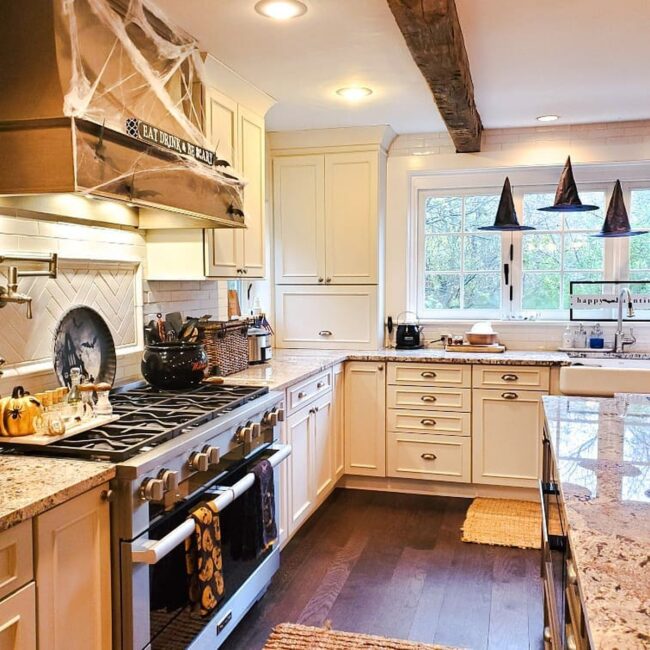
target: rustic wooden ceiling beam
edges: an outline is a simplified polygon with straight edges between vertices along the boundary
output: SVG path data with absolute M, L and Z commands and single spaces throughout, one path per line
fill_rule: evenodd
M 474 89 L 467 54 L 454 0 L 386 0 L 393 14 L 415 61 L 428 84 L 457 151 L 463 153 L 480 151 L 482 124 L 474 99 Z

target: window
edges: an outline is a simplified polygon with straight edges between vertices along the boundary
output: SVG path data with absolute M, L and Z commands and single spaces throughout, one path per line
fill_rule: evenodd
M 643 280 L 650 279 L 650 234 L 643 236 L 637 236 L 629 238 L 629 280 Z M 650 189 L 633 189 L 630 194 L 629 213 L 632 230 L 650 230 Z

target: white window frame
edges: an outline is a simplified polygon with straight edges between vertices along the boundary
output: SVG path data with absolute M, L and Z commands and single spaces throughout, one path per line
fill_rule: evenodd
M 523 224 L 523 194 L 531 192 L 554 192 L 563 165 L 549 166 L 505 167 L 484 170 L 414 171 L 409 174 L 410 194 L 408 226 L 407 257 L 411 262 L 407 267 L 406 290 L 406 307 L 417 313 L 422 322 L 459 321 L 473 321 L 479 318 L 497 319 L 509 312 L 507 289 L 502 283 L 502 307 L 499 314 L 491 313 L 497 310 L 438 310 L 435 316 L 423 309 L 424 280 L 423 265 L 423 197 L 428 195 L 447 196 L 500 194 L 505 176 L 509 176 L 513 187 L 513 197 L 518 216 Z M 631 189 L 650 189 L 650 163 L 642 161 L 626 163 L 573 165 L 579 188 L 585 191 L 605 191 L 605 207 L 609 202 L 616 178 L 621 179 L 626 205 L 630 211 Z M 604 280 L 628 280 L 629 254 L 629 238 L 604 239 Z M 511 237 L 514 250 L 514 257 L 510 272 L 513 289 L 513 312 L 521 312 L 522 266 L 522 232 L 502 235 L 502 263 L 507 260 Z M 568 320 L 568 310 L 547 310 L 540 315 L 539 322 L 564 322 Z

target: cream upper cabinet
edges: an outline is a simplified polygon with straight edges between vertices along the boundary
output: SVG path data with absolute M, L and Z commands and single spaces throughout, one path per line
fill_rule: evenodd
M 345 371 L 345 474 L 386 477 L 385 383 L 385 363 L 369 362 L 347 362 Z
M 339 284 L 377 284 L 378 229 L 378 154 L 371 152 L 329 154 L 325 156 L 325 244 L 326 258 L 325 263 L 326 283 Z
M 324 283 L 325 275 L 324 160 L 323 155 L 305 156 L 276 157 L 273 162 L 273 188 L 275 259 L 275 283 L 286 284 L 313 284 Z
M 46 512 L 35 519 L 36 573 L 39 650 L 109 650 L 112 646 L 111 613 L 111 573 L 109 504 L 102 496 L 108 486 L 101 486 Z
M 473 482 L 487 484 L 537 488 L 541 467 L 542 430 L 544 418 L 543 414 L 542 397 L 547 392 L 528 390 L 520 390 L 509 386 L 499 389 L 474 389 L 473 394 L 473 427 L 472 434 L 473 456 Z
M 222 229 L 206 230 L 205 243 L 205 275 L 212 277 L 236 277 L 263 278 L 265 273 L 265 259 L 264 176 L 265 158 L 264 119 L 212 89 L 206 89 L 206 133 L 221 157 L 229 161 L 246 181 L 243 199 L 246 229 Z
M 374 151 L 359 151 L 310 155 L 276 156 L 273 163 L 275 246 L 275 279 L 277 284 L 349 284 L 360 285 L 377 283 L 379 215 L 379 169 L 381 153 Z

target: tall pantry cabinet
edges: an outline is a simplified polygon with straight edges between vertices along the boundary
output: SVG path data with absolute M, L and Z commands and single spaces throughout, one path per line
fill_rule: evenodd
M 386 150 L 392 137 L 392 131 L 386 127 L 271 134 L 273 187 L 274 269 L 277 346 L 288 348 L 310 347 L 371 349 L 377 347 L 381 336 L 382 306 L 378 286 L 383 260 Z

